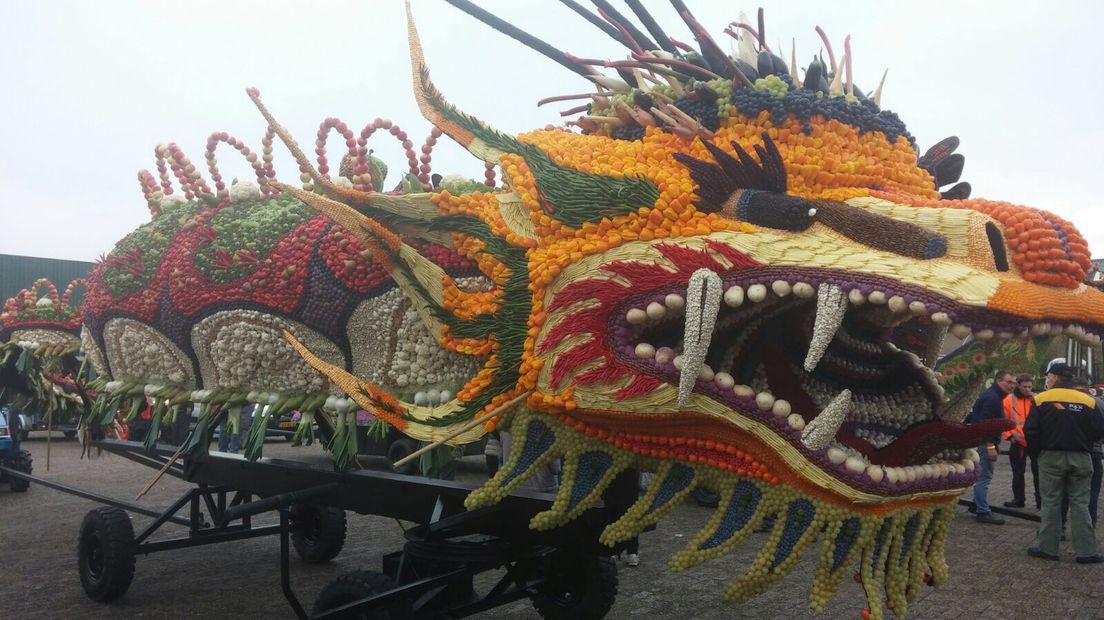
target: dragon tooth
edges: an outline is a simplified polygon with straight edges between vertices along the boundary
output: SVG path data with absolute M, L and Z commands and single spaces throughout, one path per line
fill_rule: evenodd
M 654 346 L 648 343 L 638 343 L 635 348 L 635 356 L 642 358 L 652 358 L 656 356 L 656 350 Z
M 632 308 L 626 312 L 626 321 L 631 324 L 641 324 L 647 320 L 647 315 L 645 311 L 639 308 Z
M 972 334 L 972 330 L 969 326 L 962 324 L 953 324 L 950 329 L 950 333 L 959 339 L 964 340 Z
M 719 276 L 711 270 L 702 268 L 692 274 L 687 288 L 686 309 L 683 342 L 683 353 L 680 371 L 678 404 L 680 408 L 685 406 L 692 392 L 709 348 L 723 294 L 723 285 Z
M 818 289 L 817 308 L 813 331 L 804 365 L 805 372 L 812 372 L 820 361 L 843 321 L 847 307 L 847 299 L 841 288 L 834 284 L 821 284 Z
M 897 295 L 894 295 L 888 299 L 887 304 L 891 311 L 896 314 L 906 312 L 908 309 L 908 305 L 902 297 Z
M 773 414 L 779 417 L 786 417 L 790 415 L 792 411 L 792 408 L 789 402 L 783 399 L 776 399 L 772 405 L 771 410 Z
M 723 372 L 717 372 L 714 376 L 713 380 L 721 389 L 731 390 L 735 385 L 735 381 L 729 373 Z
M 808 422 L 802 433 L 802 442 L 811 449 L 818 450 L 825 448 L 831 443 L 844 420 L 850 408 L 852 395 L 850 390 L 846 389 L 838 394 L 812 421 Z
M 699 370 L 698 375 L 698 379 L 706 382 L 711 381 L 715 378 L 715 373 L 710 366 L 706 364 L 702 364 Z
M 929 336 L 924 358 L 927 367 L 933 368 L 938 360 L 948 331 L 948 325 L 933 322 L 933 324 L 929 329 L 928 334 Z
M 862 305 L 866 303 L 867 299 L 860 289 L 851 289 L 848 293 L 848 299 L 851 305 L 857 306 Z
M 745 298 L 744 289 L 740 286 L 736 285 L 731 287 L 726 290 L 723 297 L 725 304 L 731 307 L 739 307 L 743 302 Z
M 779 297 L 784 297 L 788 295 L 792 292 L 792 287 L 789 282 L 782 280 L 777 280 L 771 283 L 771 290 Z
M 875 465 L 871 465 L 866 468 L 866 472 L 868 476 L 875 482 L 881 482 L 885 475 L 885 470 L 881 466 Z
M 775 399 L 773 395 L 767 392 L 761 392 L 755 395 L 756 404 L 761 410 L 766 411 L 771 410 L 775 402 Z
M 655 357 L 655 361 L 658 363 L 664 364 L 672 362 L 675 357 L 673 349 L 666 347 L 660 347 L 656 350 Z
M 658 320 L 663 318 L 666 314 L 667 310 L 666 306 L 657 302 L 650 302 L 645 310 L 648 317 L 653 320 Z
M 792 286 L 792 291 L 797 298 L 808 299 L 816 295 L 816 289 L 808 283 L 804 282 L 797 282 Z
M 755 393 L 754 389 L 749 386 L 744 384 L 742 384 L 733 386 L 733 391 L 735 395 L 744 398 L 749 398 L 754 397 Z
M 931 320 L 934 324 L 946 327 L 949 327 L 951 323 L 951 320 L 948 314 L 944 312 L 936 312 L 931 315 Z
M 671 310 L 679 311 L 684 309 L 686 304 L 685 300 L 682 296 L 675 293 L 667 294 L 664 301 L 667 308 Z
M 765 285 L 761 284 L 753 284 L 747 288 L 747 300 L 757 303 L 766 299 L 767 293 L 767 289 Z

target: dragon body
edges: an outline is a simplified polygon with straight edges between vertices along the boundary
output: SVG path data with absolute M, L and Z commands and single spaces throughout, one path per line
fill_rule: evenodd
M 216 183 L 210 190 L 174 148 L 159 149 L 161 185 L 147 172 L 140 175 L 156 217 L 118 245 L 90 278 L 81 342 L 107 384 L 95 411 L 111 417 L 134 393 L 224 406 L 253 400 L 268 409 L 312 411 L 338 434 L 358 407 L 420 439 L 463 442 L 496 427 L 512 431 L 514 448 L 499 473 L 467 498 L 471 509 L 497 502 L 549 460 L 563 459 L 563 481 L 551 509 L 534 517 L 532 527 L 553 528 L 585 512 L 620 471 L 630 467 L 656 472 L 650 488 L 601 537 L 614 545 L 658 521 L 699 485 L 719 493 L 719 506 L 707 523 L 670 562 L 675 571 L 721 556 L 762 526 L 770 532 L 749 567 L 722 588 L 725 601 L 745 600 L 772 587 L 815 540 L 821 545 L 809 603 L 819 611 L 845 574 L 859 573 L 872 618 L 888 606 L 902 615 L 923 585 L 948 579 L 943 550 L 958 495 L 974 482 L 979 441 L 1006 428 L 1003 420 L 969 426 L 962 422 L 984 376 L 958 365 L 934 370 L 946 337 L 967 341 L 989 371 L 1018 346 L 1062 334 L 1096 345 L 1104 328 L 1104 294 L 1081 283 L 1090 265 L 1087 242 L 1068 221 L 1038 208 L 969 198 L 969 185 L 956 182 L 963 166 L 955 138 L 921 154 L 901 119 L 853 86 L 849 58 L 813 61 L 804 77 L 745 33 L 734 57 L 722 52 L 687 11 L 679 10 L 703 51 L 671 50 L 645 19 L 657 45 L 619 16 L 606 17 L 633 52 L 630 61 L 611 63 L 621 78 L 604 77 L 580 58 L 544 52 L 600 85 L 573 131 L 553 128 L 509 136 L 453 107 L 432 84 L 412 21 L 410 39 L 415 97 L 429 122 L 503 174 L 503 185 L 381 193 L 356 135 L 347 135 L 351 173 L 333 177 L 323 156 L 315 167 L 251 89 L 249 93 L 270 123 L 266 149 L 277 135 L 299 161 L 305 188 L 279 184 L 254 156 L 259 182 L 253 193 Z M 167 201 L 170 167 L 188 190 L 184 201 Z

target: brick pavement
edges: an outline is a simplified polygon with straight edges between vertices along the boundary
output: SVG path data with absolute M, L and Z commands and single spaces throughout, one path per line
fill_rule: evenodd
M 274 537 L 176 551 L 138 558 L 134 581 L 128 593 L 114 605 L 95 604 L 86 598 L 77 580 L 75 538 L 82 517 L 95 503 L 37 486 L 25 494 L 11 494 L 5 486 L 0 494 L 0 618 L 282 618 L 293 617 L 279 590 L 278 545 Z M 1063 560 L 1056 564 L 1027 557 L 1024 549 L 1033 542 L 1035 523 L 1010 519 L 1006 526 L 978 525 L 963 507 L 953 526 L 947 550 L 952 580 L 939 589 L 926 589 L 909 610 L 909 617 L 942 619 L 1066 617 L 1076 619 L 1104 618 L 1104 565 L 1076 566 L 1068 543 L 1063 543 Z M 809 549 L 797 569 L 773 590 L 742 606 L 724 606 L 719 600 L 720 587 L 750 561 L 765 535 L 755 534 L 729 556 L 676 575 L 664 564 L 708 518 L 709 510 L 687 502 L 659 524 L 658 530 L 642 535 L 642 566 L 620 570 L 620 593 L 610 618 L 678 618 L 682 620 L 725 618 L 813 618 L 806 603 L 817 549 Z M 306 565 L 293 558 L 293 584 L 307 608 L 320 588 L 343 572 L 378 567 L 382 554 L 398 548 L 402 542 L 401 529 L 393 520 L 350 514 L 348 543 L 341 555 L 328 565 Z M 77 442 L 54 441 L 51 472 L 45 472 L 45 441 L 36 434 L 26 446 L 34 453 L 38 474 L 125 498 L 133 497 L 153 471 L 112 455 L 80 462 Z M 821 618 L 854 618 L 865 603 L 858 585 L 846 579 Z M 186 487 L 180 481 L 167 477 L 142 502 L 163 507 Z M 990 492 L 995 505 L 1010 498 L 1010 470 L 1002 457 Z M 266 444 L 266 455 L 286 458 L 319 457 L 317 448 L 292 448 L 280 441 Z M 532 607 L 524 601 L 483 614 L 496 619 L 535 618 Z M 465 459 L 460 476 L 474 480 L 480 476 L 479 459 Z M 136 528 L 149 522 L 145 517 L 135 517 Z

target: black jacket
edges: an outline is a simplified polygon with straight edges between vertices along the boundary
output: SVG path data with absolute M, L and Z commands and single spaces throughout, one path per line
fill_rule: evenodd
M 1003 401 L 1007 394 L 995 383 L 981 393 L 975 402 L 966 422 L 972 424 L 991 419 L 1004 419 Z M 988 443 L 995 445 L 1000 445 L 1000 433 L 988 438 Z
M 1028 417 L 1024 428 L 1030 453 L 1037 454 L 1043 450 L 1068 451 L 1090 453 L 1094 441 L 1104 437 L 1104 412 L 1093 398 L 1066 385 L 1060 385 L 1036 395 L 1036 410 Z

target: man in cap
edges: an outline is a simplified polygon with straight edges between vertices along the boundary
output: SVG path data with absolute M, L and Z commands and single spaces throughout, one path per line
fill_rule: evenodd
M 1046 390 L 1036 396 L 1036 410 L 1027 419 L 1024 428 L 1029 450 L 1038 455 L 1040 493 L 1042 497 L 1041 522 L 1038 532 L 1037 545 L 1028 549 L 1028 554 L 1034 557 L 1057 561 L 1061 528 L 1061 504 L 1063 492 L 1068 496 L 1073 544 L 1077 563 L 1088 564 L 1104 562 L 1104 557 L 1097 550 L 1093 529 L 1089 518 L 1088 503 L 1092 470 L 1090 455 L 1093 442 L 1104 436 L 1104 412 L 1092 397 L 1074 388 L 1074 369 L 1059 361 L 1048 368 L 1046 376 Z

